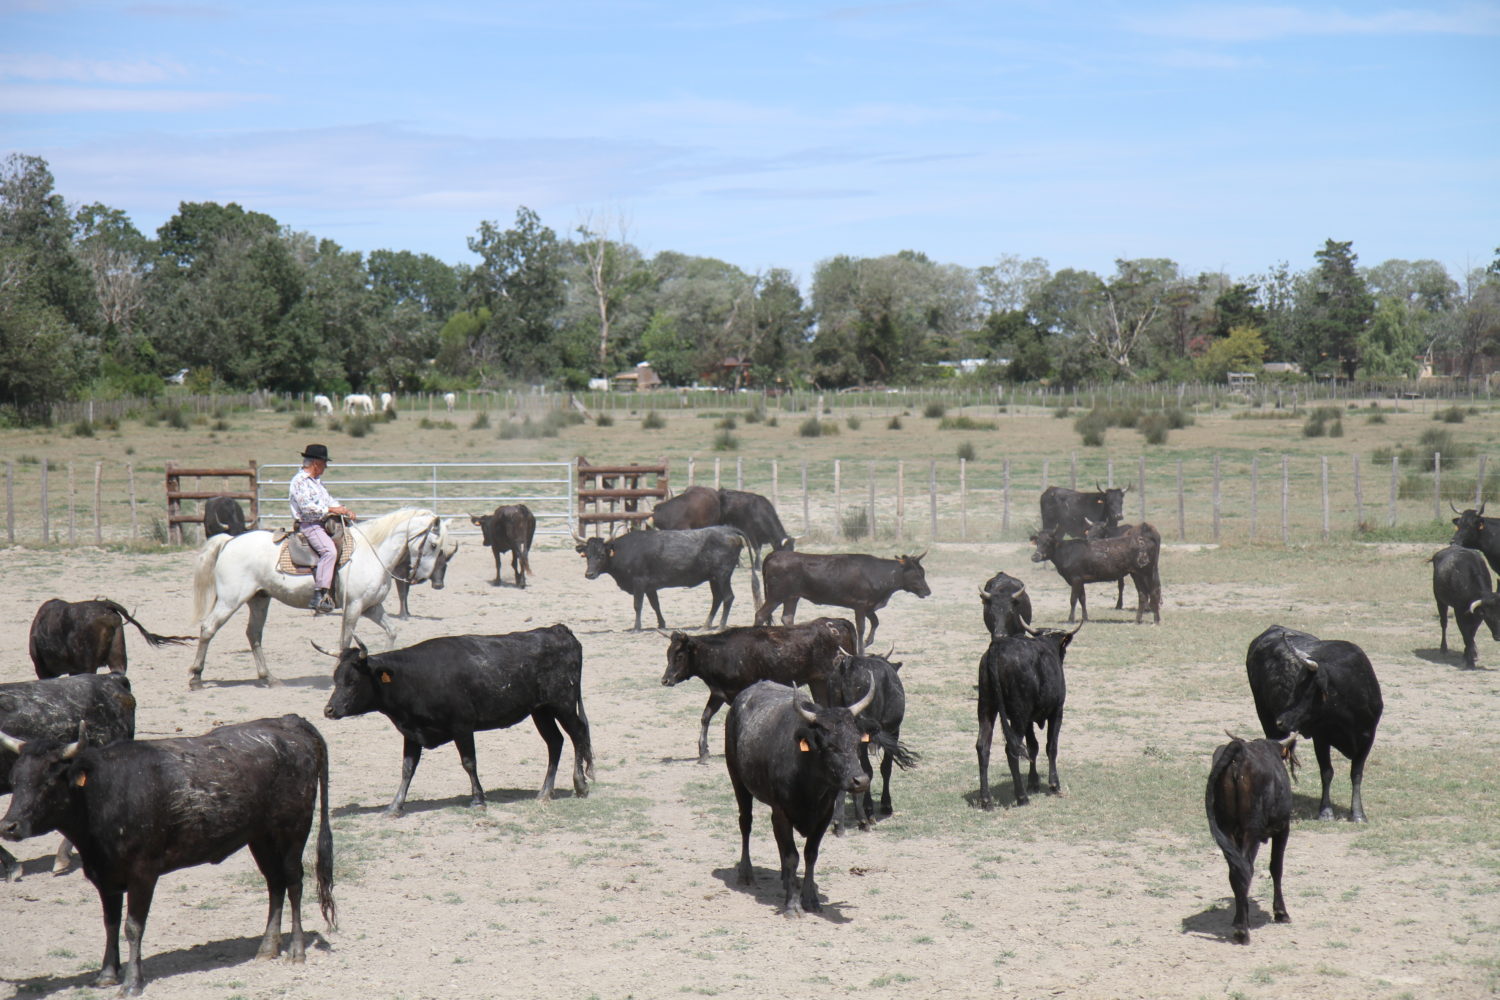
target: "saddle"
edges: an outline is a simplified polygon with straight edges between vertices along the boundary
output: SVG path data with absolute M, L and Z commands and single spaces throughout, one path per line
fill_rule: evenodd
M 277 564 L 278 571 L 293 575 L 311 575 L 320 557 L 301 533 L 290 528 L 273 533 L 272 541 L 281 543 Z M 341 518 L 330 516 L 321 523 L 334 543 L 336 551 L 335 570 L 342 568 L 352 557 L 354 547 Z

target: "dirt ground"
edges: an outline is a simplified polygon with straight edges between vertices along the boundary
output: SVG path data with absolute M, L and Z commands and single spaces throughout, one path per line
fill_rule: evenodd
M 694 762 L 703 686 L 660 687 L 666 640 L 654 632 L 630 633 L 629 599 L 608 580 L 586 581 L 570 547 L 539 550 L 530 589 L 491 586 L 489 554 L 465 547 L 441 592 L 417 588 L 397 645 L 446 634 L 501 632 L 566 622 L 580 637 L 598 777 L 586 800 L 570 793 L 571 746 L 564 752 L 556 801 L 537 803 L 545 748 L 530 724 L 478 736 L 478 765 L 489 808 L 467 808 L 467 780 L 449 747 L 425 755 L 402 820 L 382 816 L 400 776 L 400 738 L 382 716 L 325 721 L 331 663 L 308 645 L 337 643 L 337 621 L 274 604 L 267 633 L 268 658 L 284 686 L 257 687 L 239 613 L 211 645 L 203 692 L 186 689 L 192 648 L 151 651 L 132 630 L 128 640 L 140 738 L 198 734 L 213 725 L 294 711 L 316 722 L 331 746 L 339 930 L 325 935 L 314 905 L 305 914 L 317 942 L 304 966 L 253 960 L 265 914 L 263 884 L 247 853 L 163 877 L 144 936 L 150 997 L 343 998 L 782 996 L 811 991 L 933 997 L 1480 997 L 1498 988 L 1500 673 L 1462 670 L 1440 653 L 1421 561 L 1429 551 L 1349 546 L 1314 554 L 1186 548 L 1165 554 L 1163 625 L 1136 627 L 1094 588 L 1093 614 L 1069 655 L 1069 701 L 1059 764 L 1066 792 L 1015 809 L 1000 747 L 991 772 L 1003 809 L 975 809 L 973 676 L 984 642 L 975 587 L 1000 567 L 1031 584 L 1040 624 L 1059 623 L 1067 596 L 1051 567 L 1030 565 L 1019 545 L 945 545 L 927 555 L 932 598 L 897 595 L 883 614 L 877 648 L 894 644 L 910 699 L 904 739 L 924 759 L 893 782 L 897 814 L 869 832 L 826 839 L 816 875 L 825 910 L 797 921 L 776 916 L 781 896 L 768 810 L 758 808 L 752 849 L 757 885 L 737 885 L 738 831 L 716 718 L 709 766 Z M 1340 822 L 1316 823 L 1317 767 L 1308 744 L 1286 866 L 1291 925 L 1269 923 L 1268 848 L 1257 865 L 1251 946 L 1231 945 L 1227 870 L 1205 827 L 1202 794 L 1209 756 L 1226 726 L 1257 736 L 1242 665 L 1246 642 L 1273 620 L 1367 645 L 1385 686 L 1386 718 L 1365 781 L 1368 828 L 1347 824 L 1347 762 L 1335 754 Z M 0 587 L 0 681 L 32 679 L 25 641 L 35 607 L 48 597 L 112 596 L 158 633 L 190 633 L 192 550 L 155 554 L 12 549 Z M 55 834 L 9 846 L 26 864 L 22 882 L 0 886 L 0 996 L 89 996 L 103 941 L 96 894 L 79 871 L 48 875 Z M 669 627 L 700 626 L 709 595 L 702 589 L 664 594 Z M 743 574 L 730 624 L 748 624 L 753 609 Z M 1500 648 L 1482 642 L 1480 662 L 1500 663 Z M 360 634 L 379 651 L 381 633 L 368 625 Z

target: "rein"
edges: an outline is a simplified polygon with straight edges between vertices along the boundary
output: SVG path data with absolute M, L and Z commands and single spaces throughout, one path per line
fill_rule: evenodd
M 379 557 L 377 548 L 354 522 L 341 517 L 347 529 L 359 535 L 377 556 L 377 562 L 390 579 L 410 585 L 417 581 L 401 577 L 390 567 L 386 566 Z M 414 540 L 419 540 L 431 532 L 439 522 L 439 518 L 434 516 L 432 523 L 414 536 L 408 535 L 405 544 L 405 550 L 408 561 L 407 572 L 412 573 L 411 547 Z M 396 562 L 400 561 L 398 556 Z

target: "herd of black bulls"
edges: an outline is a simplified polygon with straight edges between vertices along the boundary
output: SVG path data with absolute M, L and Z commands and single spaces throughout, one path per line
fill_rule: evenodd
M 192 640 L 151 634 L 118 603 L 102 600 L 44 603 L 34 619 L 29 647 L 39 681 L 0 685 L 0 792 L 12 794 L 0 836 L 15 841 L 56 830 L 64 836 L 54 871 L 68 869 L 70 842 L 102 901 L 107 944 L 97 984 L 141 992 L 141 938 L 155 883 L 165 872 L 219 860 L 248 845 L 266 881 L 270 907 L 259 956 L 280 954 L 283 900 L 291 899 L 291 960 L 305 957 L 301 912 L 304 848 L 319 804 L 315 872 L 320 909 L 334 925 L 328 747 L 312 723 L 293 715 L 223 726 L 197 737 L 137 741 L 124 647 L 126 621 L 155 646 Z M 917 758 L 899 739 L 906 703 L 898 663 L 865 653 L 878 625 L 877 611 L 899 590 L 929 596 L 920 557 L 797 554 L 768 501 L 753 494 L 697 488 L 663 504 L 657 530 L 578 540 L 590 580 L 606 572 L 634 599 L 636 630 L 647 598 L 664 630 L 656 589 L 710 583 L 722 628 L 734 597 L 728 580 L 744 547 L 752 550 L 752 581 L 763 543 L 766 592 L 752 625 L 696 636 L 670 632 L 663 686 L 699 677 L 709 689 L 696 748 L 706 763 L 712 715 L 729 703 L 724 753 L 740 816 L 740 881 L 752 880 L 749 846 L 754 799 L 770 805 L 788 916 L 821 909 L 813 871 L 826 830 L 841 831 L 848 794 L 862 830 L 874 823 L 873 752 L 881 755 L 880 815 L 892 814 L 891 767 L 911 767 Z M 379 712 L 390 718 L 404 740 L 401 780 L 388 811 L 399 816 L 423 750 L 454 742 L 478 806 L 485 801 L 476 768 L 474 734 L 531 718 L 548 746 L 548 765 L 539 796 L 551 797 L 566 733 L 574 749 L 573 789 L 586 796 L 595 758 L 582 696 L 582 647 L 569 628 L 562 624 L 504 635 L 443 637 L 373 655 L 359 641 L 338 653 L 327 719 Z M 1273 624 L 1249 643 L 1245 670 L 1265 739 L 1232 739 L 1214 751 L 1204 799 L 1210 832 L 1225 856 L 1234 897 L 1233 940 L 1248 943 L 1248 891 L 1258 846 L 1270 840 L 1275 921 L 1290 920 L 1281 891 L 1298 735 L 1313 742 L 1322 783 L 1319 819 L 1331 819 L 1332 748 L 1351 760 L 1351 820 L 1364 822 L 1361 782 L 1383 706 L 1376 674 L 1360 647 Z M 979 805 L 993 808 L 988 769 L 995 719 L 999 719 L 1017 807 L 1039 790 L 1037 726 L 1045 729 L 1049 790 L 1059 792 L 1058 743 L 1066 696 L 1063 660 L 1079 632 L 1031 627 L 1032 602 L 1022 581 L 1001 571 L 979 588 L 989 645 L 980 662 L 977 688 Z M 1044 492 L 1035 561 L 1051 559 L 1081 606 L 1083 583 L 1131 578 L 1138 591 L 1137 623 L 1148 606 L 1160 616 L 1159 535 L 1150 525 L 1122 526 L 1123 490 L 1082 493 L 1054 488 Z M 1453 608 L 1463 638 L 1465 666 L 1475 664 L 1474 634 L 1481 619 L 1500 640 L 1500 603 L 1486 566 L 1500 568 L 1500 519 L 1484 519 L 1483 507 L 1458 514 L 1453 543 L 1433 556 L 1433 587 L 1446 646 L 1447 609 Z M 513 551 L 518 586 L 523 586 L 535 521 L 525 509 L 502 508 L 479 523 L 500 574 L 500 552 Z M 832 617 L 794 624 L 798 600 L 851 608 L 857 622 Z M 118 940 L 123 910 L 129 955 L 122 977 Z M 799 892 L 794 831 L 805 837 Z M 0 849 L 6 879 L 19 873 L 15 858 Z

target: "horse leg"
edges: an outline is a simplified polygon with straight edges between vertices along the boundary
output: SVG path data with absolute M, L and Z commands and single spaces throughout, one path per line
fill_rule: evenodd
M 259 681 L 266 686 L 279 686 L 281 682 L 270 674 L 262 648 L 262 637 L 271 599 L 268 594 L 261 592 L 247 601 L 248 615 L 246 634 L 255 661 Z
M 358 612 L 354 612 L 352 604 L 346 604 L 343 630 L 341 634 L 341 650 L 352 644 L 354 633 L 358 618 L 362 616 L 372 621 L 385 631 L 387 639 L 387 648 L 394 648 L 397 632 L 386 613 L 381 603 L 376 603 Z
M 202 688 L 202 677 L 208 645 L 216 633 L 238 609 L 238 605 L 232 608 L 226 608 L 223 602 L 218 600 L 200 625 L 200 633 L 194 659 L 189 671 L 189 690 L 197 690 Z

